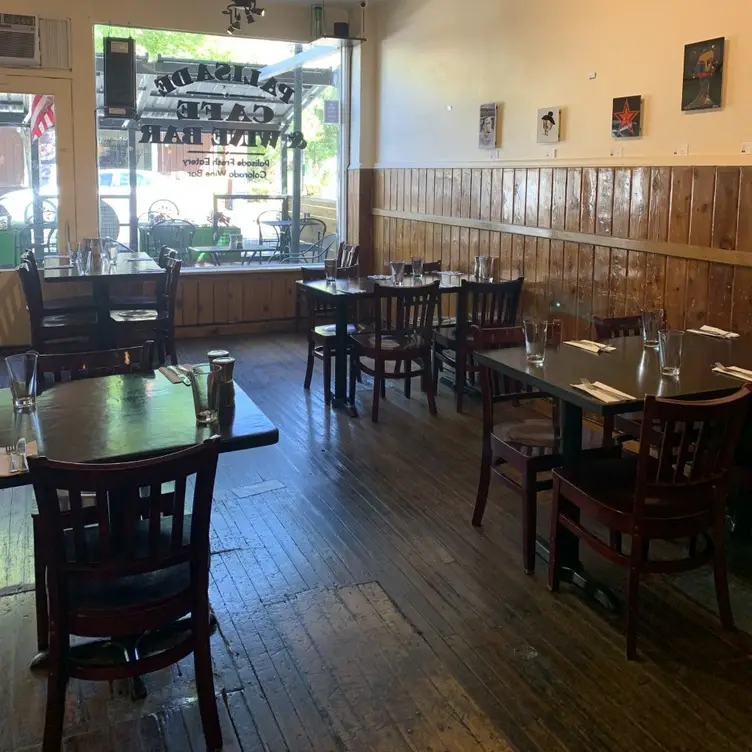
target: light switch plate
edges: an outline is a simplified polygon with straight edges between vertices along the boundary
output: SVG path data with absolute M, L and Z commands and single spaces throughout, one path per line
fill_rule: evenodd
M 674 151 L 674 155 L 681 156 L 688 156 L 688 148 L 689 148 L 688 144 L 684 143 L 685 144 L 679 144 L 675 146 Z
M 744 154 L 752 154 L 752 142 L 743 142 L 741 146 L 741 152 Z
M 610 156 L 619 158 L 623 156 L 623 147 L 621 146 L 612 146 L 610 150 Z
M 553 159 L 557 158 L 557 149 L 554 147 L 550 147 L 552 148 L 547 149 L 545 153 L 546 158 Z

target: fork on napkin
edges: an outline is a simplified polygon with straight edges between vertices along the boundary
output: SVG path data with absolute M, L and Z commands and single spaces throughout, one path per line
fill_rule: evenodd
M 698 329 L 688 329 L 687 331 L 703 335 L 726 339 L 734 339 L 740 336 L 738 333 L 724 330 L 719 328 L 706 325 L 704 325 Z
M 592 353 L 611 352 L 615 350 L 616 348 L 612 346 L 588 340 L 572 340 L 564 343 L 587 351 Z
M 636 397 L 620 391 L 598 381 L 592 383 L 584 379 L 582 383 L 576 384 L 571 384 L 572 387 L 580 389 L 595 397 L 603 402 L 610 403 L 635 400 Z
M 28 467 L 24 458 L 29 455 L 35 455 L 38 453 L 36 440 L 27 441 L 25 451 L 18 452 L 18 444 L 16 444 L 16 450 L 12 454 L 5 452 L 0 452 L 0 477 L 5 477 L 21 473 L 28 472 Z
M 715 372 L 747 381 L 752 381 L 752 371 L 735 366 L 725 366 L 722 364 L 717 362 L 712 369 Z
M 166 377 L 172 384 L 177 384 L 181 383 L 185 384 L 185 379 L 191 367 L 186 365 L 179 366 L 163 366 L 159 368 L 160 373 Z

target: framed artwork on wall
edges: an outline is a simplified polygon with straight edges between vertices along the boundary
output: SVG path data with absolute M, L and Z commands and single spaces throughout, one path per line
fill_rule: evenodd
M 560 141 L 561 123 L 560 125 L 561 111 L 559 107 L 546 107 L 538 110 L 537 119 L 537 143 L 556 143 Z
M 613 98 L 612 115 L 612 136 L 615 138 L 637 138 L 641 136 L 641 111 L 642 99 L 641 95 L 635 95 L 631 96 Z
M 479 138 L 478 145 L 480 149 L 497 149 L 500 145 L 500 120 L 499 116 L 500 110 L 499 105 L 493 103 L 481 104 L 479 118 Z
M 725 40 L 723 37 L 685 45 L 682 93 L 682 111 L 694 111 L 720 108 L 722 104 L 723 74 L 725 53 Z

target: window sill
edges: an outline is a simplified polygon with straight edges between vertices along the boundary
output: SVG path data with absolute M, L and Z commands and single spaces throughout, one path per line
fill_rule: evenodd
M 286 265 L 250 266 L 215 266 L 193 267 L 185 267 L 181 269 L 181 275 L 194 275 L 198 276 L 202 275 L 227 274 L 237 275 L 250 274 L 261 274 L 290 273 L 300 274 L 300 268 L 306 268 L 323 270 L 323 264 L 310 264 L 300 265 L 284 264 Z

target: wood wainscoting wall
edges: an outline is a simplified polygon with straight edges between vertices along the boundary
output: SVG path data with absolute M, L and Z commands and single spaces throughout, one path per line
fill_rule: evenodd
M 363 273 L 370 273 L 374 268 L 373 229 L 373 218 L 372 209 L 375 205 L 373 190 L 376 170 L 365 169 L 348 169 L 347 174 L 347 196 L 346 239 L 349 244 L 360 246 L 360 268 Z
M 590 332 L 592 316 L 617 316 L 636 313 L 646 306 L 664 307 L 672 327 L 697 327 L 705 323 L 746 333 L 752 332 L 752 167 L 614 167 L 439 169 L 381 169 L 374 171 L 373 202 L 373 268 L 380 268 L 391 259 L 409 259 L 413 253 L 442 261 L 444 269 L 469 270 L 476 254 L 496 256 L 501 277 L 525 276 L 524 312 L 559 316 L 564 322 L 566 337 L 583 336 Z

